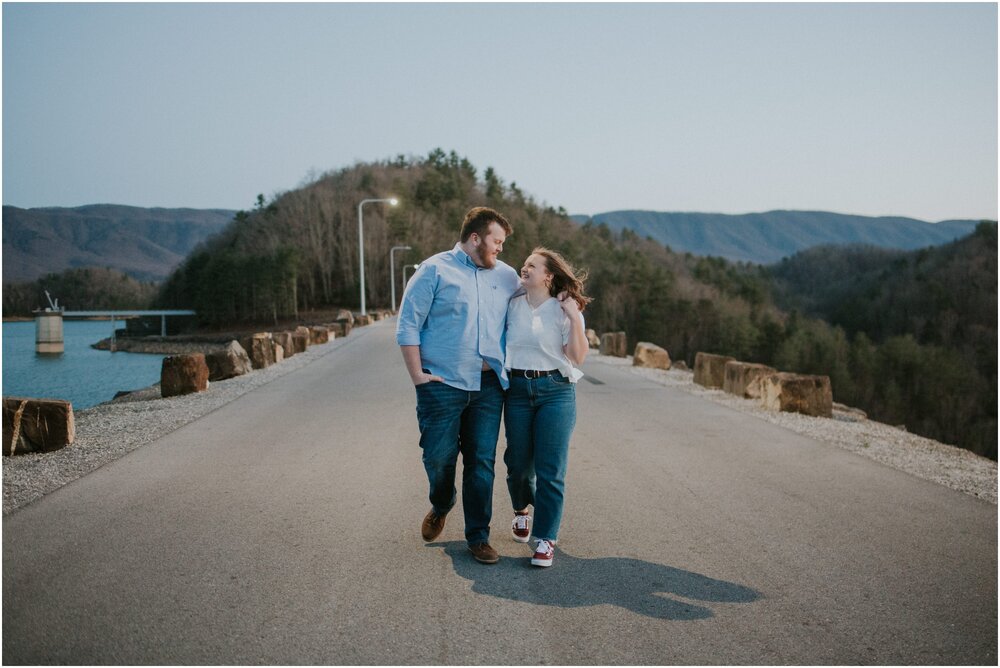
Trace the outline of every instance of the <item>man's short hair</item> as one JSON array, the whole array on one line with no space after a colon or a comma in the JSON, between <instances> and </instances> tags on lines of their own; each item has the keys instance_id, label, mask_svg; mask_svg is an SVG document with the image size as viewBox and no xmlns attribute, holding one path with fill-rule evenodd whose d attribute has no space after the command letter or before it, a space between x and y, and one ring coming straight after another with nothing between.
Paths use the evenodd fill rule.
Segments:
<instances>
[{"instance_id":1,"label":"man's short hair","mask_svg":"<svg viewBox=\"0 0 1000 668\"><path fill-rule=\"evenodd\" d=\"M512 227L505 217L498 212L488 207L474 207L468 211L462 224L460 241L464 243L474 233L484 236L490 224L496 222L505 232L508 236L514 233Z\"/></svg>"}]
</instances>

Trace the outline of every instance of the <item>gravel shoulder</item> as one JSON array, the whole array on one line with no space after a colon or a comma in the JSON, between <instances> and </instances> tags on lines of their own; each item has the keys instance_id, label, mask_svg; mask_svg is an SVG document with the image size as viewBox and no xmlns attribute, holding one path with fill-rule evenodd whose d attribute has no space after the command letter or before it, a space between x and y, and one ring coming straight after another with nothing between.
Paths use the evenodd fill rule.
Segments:
<instances>
[{"instance_id":1,"label":"gravel shoulder","mask_svg":"<svg viewBox=\"0 0 1000 668\"><path fill-rule=\"evenodd\" d=\"M669 386L777 425L829 445L845 449L923 479L937 483L997 505L997 462L957 447L949 445L862 417L856 411L834 408L833 419L812 417L795 413L775 412L764 409L755 401L698 385L693 382L693 372L673 369L666 371L632 366L632 359L599 355L592 352L587 360L617 366L629 367L632 372L659 384Z\"/></svg>"},{"instance_id":2,"label":"gravel shoulder","mask_svg":"<svg viewBox=\"0 0 1000 668\"><path fill-rule=\"evenodd\" d=\"M277 364L239 377L211 383L206 392L166 398L161 398L158 384L74 413L76 438L72 445L54 452L3 457L3 515L7 514L57 489L138 448L154 441L259 387L296 370L338 349L365 332L356 330L351 336L316 345ZM389 321L378 321L368 327L393 326ZM209 349L203 346L197 350L185 348L184 352L202 352Z\"/></svg>"},{"instance_id":3,"label":"gravel shoulder","mask_svg":"<svg viewBox=\"0 0 1000 668\"><path fill-rule=\"evenodd\" d=\"M274 366L236 378L212 383L207 392L162 399L157 385L76 413L76 439L73 445L56 452L3 458L3 512L4 516L70 482L209 413L252 390L334 352L363 333L361 329L350 336L315 346ZM650 380L693 394L836 447L842 448L997 505L997 463L967 451L862 418L850 411L835 411L833 420L790 413L777 413L765 410L752 401L693 384L692 372L679 370L665 371L632 367L631 358L608 357L592 352L587 360L617 366L628 366L632 372ZM392 320L382 320L368 327L394 326Z\"/></svg>"}]
</instances>

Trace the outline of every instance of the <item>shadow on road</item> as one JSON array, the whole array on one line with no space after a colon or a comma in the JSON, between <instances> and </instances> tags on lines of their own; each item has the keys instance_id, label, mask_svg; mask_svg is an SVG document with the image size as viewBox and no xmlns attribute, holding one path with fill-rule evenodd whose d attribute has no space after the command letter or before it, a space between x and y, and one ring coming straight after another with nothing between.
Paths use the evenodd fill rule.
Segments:
<instances>
[{"instance_id":1,"label":"shadow on road","mask_svg":"<svg viewBox=\"0 0 1000 668\"><path fill-rule=\"evenodd\" d=\"M473 582L473 592L521 602L562 607L576 607L606 604L615 605L649 617L673 620L694 620L714 617L713 611L705 607L670 598L666 594L704 602L747 603L761 598L761 594L750 588L664 565L629 558L611 557L591 559L577 558L557 549L555 563L551 568L531 567L529 554L522 558L503 557L497 565L484 565L475 561L463 541L428 543L428 547L443 547L458 575Z\"/></svg>"}]
</instances>

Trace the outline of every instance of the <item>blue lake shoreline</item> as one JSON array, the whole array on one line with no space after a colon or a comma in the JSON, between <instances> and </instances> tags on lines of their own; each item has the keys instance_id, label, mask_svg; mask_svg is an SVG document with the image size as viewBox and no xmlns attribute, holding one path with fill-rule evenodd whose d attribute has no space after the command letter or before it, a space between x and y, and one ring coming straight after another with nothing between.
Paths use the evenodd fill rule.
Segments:
<instances>
[{"instance_id":1,"label":"blue lake shoreline","mask_svg":"<svg viewBox=\"0 0 1000 668\"><path fill-rule=\"evenodd\" d=\"M36 355L34 351L35 343L35 321L3 321L2 364L2 396L61 399L72 402L74 410L81 410L112 400L118 391L130 391L144 388L159 382L163 354L138 354L95 350L91 345L112 335L110 320L89 320L85 321L64 321L63 327L65 350L62 355Z\"/></svg>"}]
</instances>

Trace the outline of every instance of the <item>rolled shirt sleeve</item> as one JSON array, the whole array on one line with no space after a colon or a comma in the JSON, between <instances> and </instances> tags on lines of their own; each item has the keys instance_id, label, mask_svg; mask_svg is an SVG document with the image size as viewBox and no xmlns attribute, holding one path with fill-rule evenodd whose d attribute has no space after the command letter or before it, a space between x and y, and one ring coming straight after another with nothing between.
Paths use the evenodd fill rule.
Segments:
<instances>
[{"instance_id":1,"label":"rolled shirt sleeve","mask_svg":"<svg viewBox=\"0 0 1000 668\"><path fill-rule=\"evenodd\" d=\"M407 285L402 299L398 317L396 336L397 344L401 346L419 346L421 342L421 332L428 316L433 302L437 275L436 267L424 262L414 273Z\"/></svg>"}]
</instances>

